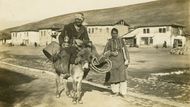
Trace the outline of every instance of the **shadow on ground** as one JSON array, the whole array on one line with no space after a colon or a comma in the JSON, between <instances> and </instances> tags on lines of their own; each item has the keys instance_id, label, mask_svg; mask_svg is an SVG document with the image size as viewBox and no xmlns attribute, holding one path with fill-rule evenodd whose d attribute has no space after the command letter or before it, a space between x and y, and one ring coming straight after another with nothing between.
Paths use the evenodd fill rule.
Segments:
<instances>
[{"instance_id":1,"label":"shadow on ground","mask_svg":"<svg viewBox=\"0 0 190 107\"><path fill-rule=\"evenodd\" d=\"M13 105L16 101L20 101L22 100L29 95L30 95L30 93L26 91L21 91L17 90L17 86L23 84L28 83L35 79L25 75L11 71L10 70L2 69L0 67L0 106L3 107L12 107Z\"/></svg>"},{"instance_id":2,"label":"shadow on ground","mask_svg":"<svg viewBox=\"0 0 190 107\"><path fill-rule=\"evenodd\" d=\"M86 92L91 92L95 90L96 91L103 92L107 92L111 93L111 90L104 89L99 87L94 86L84 83L82 83L82 93L81 97L83 97ZM72 84L72 82L69 82L68 85L68 89L71 90L73 89Z\"/></svg>"}]
</instances>

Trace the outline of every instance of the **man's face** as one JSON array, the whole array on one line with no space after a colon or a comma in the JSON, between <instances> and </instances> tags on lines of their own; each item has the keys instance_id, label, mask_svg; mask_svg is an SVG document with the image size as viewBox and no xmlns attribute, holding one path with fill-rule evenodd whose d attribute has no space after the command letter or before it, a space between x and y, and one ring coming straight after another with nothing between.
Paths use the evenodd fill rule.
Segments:
<instances>
[{"instance_id":1,"label":"man's face","mask_svg":"<svg viewBox=\"0 0 190 107\"><path fill-rule=\"evenodd\" d=\"M118 33L115 31L114 30L111 34L112 38L117 38L118 37Z\"/></svg>"},{"instance_id":2,"label":"man's face","mask_svg":"<svg viewBox=\"0 0 190 107\"><path fill-rule=\"evenodd\" d=\"M83 22L83 20L77 18L75 19L75 23L77 26L81 26Z\"/></svg>"}]
</instances>

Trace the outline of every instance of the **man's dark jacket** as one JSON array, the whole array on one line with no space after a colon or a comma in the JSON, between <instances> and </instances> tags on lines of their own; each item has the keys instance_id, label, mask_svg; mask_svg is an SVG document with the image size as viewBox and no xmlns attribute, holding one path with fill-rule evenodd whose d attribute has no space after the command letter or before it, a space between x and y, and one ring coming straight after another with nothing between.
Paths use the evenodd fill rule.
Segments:
<instances>
[{"instance_id":1,"label":"man's dark jacket","mask_svg":"<svg viewBox=\"0 0 190 107\"><path fill-rule=\"evenodd\" d=\"M61 33L59 37L59 43L61 46L64 41L64 39L67 35L69 39L69 44L72 44L74 39L79 39L83 41L89 41L89 39L86 27L82 25L79 30L80 31L77 31L74 25L74 23L69 23L71 24L65 25L65 26Z\"/></svg>"},{"instance_id":2,"label":"man's dark jacket","mask_svg":"<svg viewBox=\"0 0 190 107\"><path fill-rule=\"evenodd\" d=\"M77 31L74 25L74 23L69 23L71 24L65 25L65 26L61 33L59 37L59 43L61 47L63 42L64 44L64 40L66 36L69 38L69 41L68 41L70 45L72 47L69 47L69 51L68 54L69 52L71 56L70 59L70 64L74 64L75 63L75 59L77 55L77 52L76 47L72 46L71 45L73 44L73 40L75 39L79 39L83 41L83 42L87 41L85 42L89 41L89 39L86 27L82 25L79 30L80 31Z\"/></svg>"}]
</instances>

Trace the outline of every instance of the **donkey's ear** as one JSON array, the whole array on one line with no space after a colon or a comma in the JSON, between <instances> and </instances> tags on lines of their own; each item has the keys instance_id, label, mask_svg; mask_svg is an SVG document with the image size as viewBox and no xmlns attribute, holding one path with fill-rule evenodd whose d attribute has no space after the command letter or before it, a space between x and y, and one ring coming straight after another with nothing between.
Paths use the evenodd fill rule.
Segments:
<instances>
[{"instance_id":1,"label":"donkey's ear","mask_svg":"<svg viewBox=\"0 0 190 107\"><path fill-rule=\"evenodd\" d=\"M75 64L79 64L81 60L80 59L78 56L75 60Z\"/></svg>"},{"instance_id":2,"label":"donkey's ear","mask_svg":"<svg viewBox=\"0 0 190 107\"><path fill-rule=\"evenodd\" d=\"M94 57L91 53L90 58L90 59L94 59L92 58Z\"/></svg>"}]
</instances>

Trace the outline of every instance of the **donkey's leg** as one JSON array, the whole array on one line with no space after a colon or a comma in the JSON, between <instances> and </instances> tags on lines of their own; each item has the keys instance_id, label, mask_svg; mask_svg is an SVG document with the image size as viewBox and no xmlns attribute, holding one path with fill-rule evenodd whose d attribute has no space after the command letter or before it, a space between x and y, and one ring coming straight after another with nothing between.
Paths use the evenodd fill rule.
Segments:
<instances>
[{"instance_id":1,"label":"donkey's leg","mask_svg":"<svg viewBox=\"0 0 190 107\"><path fill-rule=\"evenodd\" d=\"M60 75L58 73L56 76L55 82L56 80L56 97L59 98L60 96L60 92L59 87L60 89Z\"/></svg>"},{"instance_id":2,"label":"donkey's leg","mask_svg":"<svg viewBox=\"0 0 190 107\"><path fill-rule=\"evenodd\" d=\"M66 96L69 96L70 98L70 93L68 87L68 80L67 79L63 79L64 83L64 89Z\"/></svg>"},{"instance_id":3,"label":"donkey's leg","mask_svg":"<svg viewBox=\"0 0 190 107\"><path fill-rule=\"evenodd\" d=\"M77 102L80 104L84 103L82 101L82 97L81 99L82 95L81 97L82 91L82 76L79 81L77 83Z\"/></svg>"},{"instance_id":4,"label":"donkey's leg","mask_svg":"<svg viewBox=\"0 0 190 107\"><path fill-rule=\"evenodd\" d=\"M75 105L77 102L77 94L76 96L77 88L77 82L76 82L74 77L72 83L73 87L72 94L73 101L72 101Z\"/></svg>"}]
</instances>

